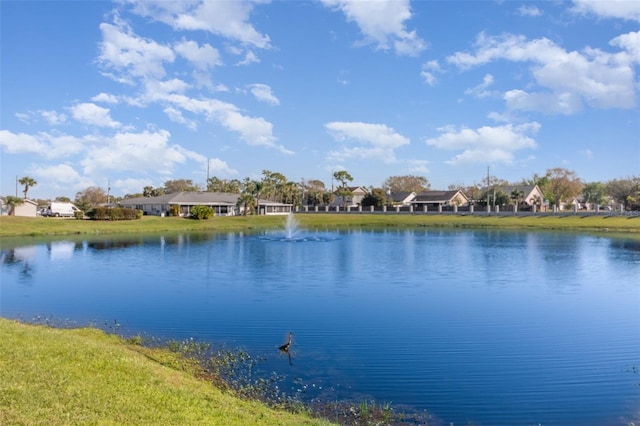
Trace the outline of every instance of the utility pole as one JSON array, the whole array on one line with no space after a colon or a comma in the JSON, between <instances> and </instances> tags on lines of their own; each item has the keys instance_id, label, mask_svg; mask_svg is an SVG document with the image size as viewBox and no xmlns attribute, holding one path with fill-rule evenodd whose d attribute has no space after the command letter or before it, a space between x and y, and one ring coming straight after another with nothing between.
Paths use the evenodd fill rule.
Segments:
<instances>
[{"instance_id":1,"label":"utility pole","mask_svg":"<svg viewBox=\"0 0 640 426\"><path fill-rule=\"evenodd\" d=\"M487 208L489 208L489 185L490 179L489 170L489 166L487 166Z\"/></svg>"},{"instance_id":2,"label":"utility pole","mask_svg":"<svg viewBox=\"0 0 640 426\"><path fill-rule=\"evenodd\" d=\"M205 186L205 190L208 191L209 180L210 176L209 177L210 169L210 160L211 159L207 158L207 170Z\"/></svg>"},{"instance_id":3,"label":"utility pole","mask_svg":"<svg viewBox=\"0 0 640 426\"><path fill-rule=\"evenodd\" d=\"M107 192L107 207L110 203L110 179L108 179Z\"/></svg>"}]
</instances>

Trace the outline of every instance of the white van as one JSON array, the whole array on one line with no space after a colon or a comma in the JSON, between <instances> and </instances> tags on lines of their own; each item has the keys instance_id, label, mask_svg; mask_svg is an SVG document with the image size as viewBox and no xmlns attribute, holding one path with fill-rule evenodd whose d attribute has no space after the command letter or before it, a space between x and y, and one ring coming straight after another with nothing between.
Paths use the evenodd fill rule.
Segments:
<instances>
[{"instance_id":1,"label":"white van","mask_svg":"<svg viewBox=\"0 0 640 426\"><path fill-rule=\"evenodd\" d=\"M76 212L82 211L76 207L76 206L69 202L51 202L48 206L43 215L47 216L60 217L74 217Z\"/></svg>"}]
</instances>

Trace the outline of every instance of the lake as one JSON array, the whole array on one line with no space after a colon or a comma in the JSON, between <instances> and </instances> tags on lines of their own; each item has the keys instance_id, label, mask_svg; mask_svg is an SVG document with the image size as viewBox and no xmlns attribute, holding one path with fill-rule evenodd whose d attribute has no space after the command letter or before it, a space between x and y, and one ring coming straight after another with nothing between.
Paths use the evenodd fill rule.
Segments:
<instances>
[{"instance_id":1,"label":"lake","mask_svg":"<svg viewBox=\"0 0 640 426\"><path fill-rule=\"evenodd\" d=\"M2 242L0 280L0 316L30 321L48 319L81 325L92 324L131 335L138 333L172 339L191 339L242 348L261 360L260 371L282 375L281 390L304 399L375 401L418 412L428 411L435 423L489 425L616 425L640 420L640 242L629 239L567 233L467 230L392 230L381 231L315 232L219 233L195 233L117 237L85 237L24 245ZM291 330L294 334L290 359L277 350Z\"/></svg>"}]
</instances>

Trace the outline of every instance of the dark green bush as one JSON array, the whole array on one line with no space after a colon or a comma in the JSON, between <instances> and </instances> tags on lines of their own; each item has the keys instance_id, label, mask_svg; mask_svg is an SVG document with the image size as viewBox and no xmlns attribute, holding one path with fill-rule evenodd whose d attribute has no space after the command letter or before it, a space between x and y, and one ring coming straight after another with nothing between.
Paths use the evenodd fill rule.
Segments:
<instances>
[{"instance_id":1,"label":"dark green bush","mask_svg":"<svg viewBox=\"0 0 640 426\"><path fill-rule=\"evenodd\" d=\"M100 207L96 207L86 215L93 220L107 220L111 221L122 220L131 220L140 219L143 213L141 210L126 208L122 208Z\"/></svg>"},{"instance_id":2,"label":"dark green bush","mask_svg":"<svg viewBox=\"0 0 640 426\"><path fill-rule=\"evenodd\" d=\"M214 212L212 208L207 206L193 206L190 211L190 217L193 219L201 220L205 220L210 218L214 216Z\"/></svg>"}]
</instances>

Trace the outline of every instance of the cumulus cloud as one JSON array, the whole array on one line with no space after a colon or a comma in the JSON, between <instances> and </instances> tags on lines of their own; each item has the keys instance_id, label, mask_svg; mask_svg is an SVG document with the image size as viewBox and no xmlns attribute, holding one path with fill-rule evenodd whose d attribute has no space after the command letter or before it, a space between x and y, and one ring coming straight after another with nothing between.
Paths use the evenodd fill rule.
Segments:
<instances>
[{"instance_id":1,"label":"cumulus cloud","mask_svg":"<svg viewBox=\"0 0 640 426\"><path fill-rule=\"evenodd\" d=\"M101 23L100 28L103 40L100 44L100 54L97 60L103 68L123 74L104 74L120 81L130 83L132 78L163 78L166 73L163 63L167 62L172 63L175 59L175 55L171 47L160 44L153 40L137 36L128 25L116 19L115 24Z\"/></svg>"},{"instance_id":2,"label":"cumulus cloud","mask_svg":"<svg viewBox=\"0 0 640 426\"><path fill-rule=\"evenodd\" d=\"M139 133L124 132L118 133L111 137L104 137L90 148L86 156L81 162L85 174L90 175L111 170L115 171L144 172L155 172L167 174L171 173L175 165L184 163L186 158L180 147L169 145L170 133L164 129L153 133L146 131Z\"/></svg>"},{"instance_id":3,"label":"cumulus cloud","mask_svg":"<svg viewBox=\"0 0 640 426\"><path fill-rule=\"evenodd\" d=\"M438 137L426 139L426 144L443 150L458 151L463 151L446 162L449 164L460 165L474 163L512 163L515 157L515 153L521 150L536 148L536 141L528 135L537 133L540 127L540 123L532 122L514 126L510 124L493 127L485 126L477 129L446 127L438 129L441 133Z\"/></svg>"},{"instance_id":4,"label":"cumulus cloud","mask_svg":"<svg viewBox=\"0 0 640 426\"><path fill-rule=\"evenodd\" d=\"M71 187L75 189L84 188L91 185L91 181L87 178L81 176L73 167L68 164L59 164L57 165L50 165L32 166L28 172L38 178L43 179L57 187L67 190Z\"/></svg>"},{"instance_id":5,"label":"cumulus cloud","mask_svg":"<svg viewBox=\"0 0 640 426\"><path fill-rule=\"evenodd\" d=\"M183 41L182 42L176 43L174 47L175 52L189 61L198 69L203 70L210 69L218 65L221 65L220 55L217 49L206 43L201 46L200 47L196 41Z\"/></svg>"},{"instance_id":6,"label":"cumulus cloud","mask_svg":"<svg viewBox=\"0 0 640 426\"><path fill-rule=\"evenodd\" d=\"M45 132L41 132L33 135L24 133L13 133L7 130L0 130L0 145L6 153L15 154L27 153L39 155L48 159L64 157L76 154L80 152L84 149L84 140L68 135L52 135Z\"/></svg>"},{"instance_id":7,"label":"cumulus cloud","mask_svg":"<svg viewBox=\"0 0 640 426\"><path fill-rule=\"evenodd\" d=\"M589 15L594 15L601 18L614 18L628 20L632 20L640 22L640 2L629 0L609 0L605 1L583 0L574 0L572 9L575 13Z\"/></svg>"},{"instance_id":8,"label":"cumulus cloud","mask_svg":"<svg viewBox=\"0 0 640 426\"><path fill-rule=\"evenodd\" d=\"M93 102L97 102L111 104L118 104L119 102L118 97L114 95L102 92L97 95L92 97L91 99Z\"/></svg>"},{"instance_id":9,"label":"cumulus cloud","mask_svg":"<svg viewBox=\"0 0 640 426\"><path fill-rule=\"evenodd\" d=\"M118 122L113 120L110 116L110 110L99 106L93 103L80 103L70 108L72 116L75 120L85 124L100 127L118 128L122 125Z\"/></svg>"},{"instance_id":10,"label":"cumulus cloud","mask_svg":"<svg viewBox=\"0 0 640 426\"><path fill-rule=\"evenodd\" d=\"M325 128L336 141L350 143L359 145L354 147L344 147L338 151L330 151L329 155L329 159L361 158L378 159L387 162L391 162L395 161L395 149L405 145L410 144L410 140L396 132L394 129L382 124L377 124L357 122L331 122L325 124Z\"/></svg>"},{"instance_id":11,"label":"cumulus cloud","mask_svg":"<svg viewBox=\"0 0 640 426\"><path fill-rule=\"evenodd\" d=\"M166 24L177 30L206 31L229 39L242 44L264 49L270 48L270 40L268 36L260 33L248 20L256 5L265 2L261 0L209 1L202 0L173 2L162 0L125 0L125 2L132 6L132 11L139 15L149 17Z\"/></svg>"},{"instance_id":12,"label":"cumulus cloud","mask_svg":"<svg viewBox=\"0 0 640 426\"><path fill-rule=\"evenodd\" d=\"M213 158L208 160L209 164L209 169L211 173L217 176L224 176L226 177L238 175L238 171L232 168L224 161L217 158Z\"/></svg>"},{"instance_id":13,"label":"cumulus cloud","mask_svg":"<svg viewBox=\"0 0 640 426\"><path fill-rule=\"evenodd\" d=\"M586 48L581 52L565 50L546 38L528 40L523 36L508 34L492 37L481 33L477 39L474 53L458 52L446 58L449 62L464 70L484 65L497 60L531 63L531 74L542 91L530 93L519 90L504 94L510 107L568 114L572 114L580 110L584 104L597 108L634 108L636 101L635 78L633 64L637 55L635 33L617 37L610 44L626 49L622 52L615 54L604 52L598 49ZM543 100L557 102L553 105L543 104Z\"/></svg>"},{"instance_id":14,"label":"cumulus cloud","mask_svg":"<svg viewBox=\"0 0 640 426\"><path fill-rule=\"evenodd\" d=\"M280 103L278 98L273 94L270 86L265 84L252 84L247 86L251 93L260 101L265 102L271 105L279 105Z\"/></svg>"},{"instance_id":15,"label":"cumulus cloud","mask_svg":"<svg viewBox=\"0 0 640 426\"><path fill-rule=\"evenodd\" d=\"M375 44L377 49L387 50L393 48L398 55L416 56L427 47L426 42L417 36L416 30L408 31L404 23L412 17L409 0L378 0L372 1L350 0L321 0L324 5L335 10L342 11L349 22L355 22L365 38L364 43L370 43Z\"/></svg>"}]
</instances>

